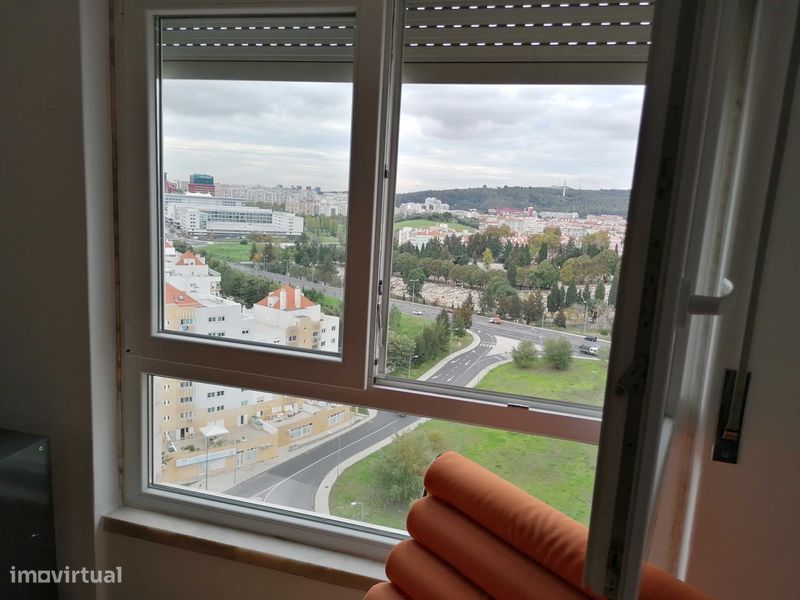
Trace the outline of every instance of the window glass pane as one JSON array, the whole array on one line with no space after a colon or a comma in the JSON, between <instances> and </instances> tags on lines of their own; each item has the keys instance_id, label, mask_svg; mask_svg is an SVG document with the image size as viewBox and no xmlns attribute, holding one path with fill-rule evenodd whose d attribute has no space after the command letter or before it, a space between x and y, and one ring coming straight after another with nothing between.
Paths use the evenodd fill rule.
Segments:
<instances>
[{"instance_id":1,"label":"window glass pane","mask_svg":"<svg viewBox=\"0 0 800 600\"><path fill-rule=\"evenodd\" d=\"M454 450L472 459L576 519L588 524L596 458L596 447L579 443L504 431L270 393L153 376L152 381L153 483L243 499L261 506L279 505L403 530L409 504L422 495L422 475L430 462L441 451Z\"/></svg>"},{"instance_id":2,"label":"window glass pane","mask_svg":"<svg viewBox=\"0 0 800 600\"><path fill-rule=\"evenodd\" d=\"M383 376L396 379L414 379L457 388L468 387L503 394L598 406L603 402L617 290L644 86L632 85L549 85L525 83L525 71L502 71L526 63L538 69L543 62L585 61L583 73L564 72L564 79L599 79L605 69L612 81L623 58L607 52L629 53L626 60L646 64L652 6L574 8L485 6L466 11L447 3L438 9L425 1L408 0L405 20L403 81L401 101L388 326ZM603 19L578 18L600 10ZM573 21L586 21L587 27L571 27ZM487 63L497 63L495 73L486 70ZM619 41L626 48L613 51Z\"/></svg>"},{"instance_id":3,"label":"window glass pane","mask_svg":"<svg viewBox=\"0 0 800 600\"><path fill-rule=\"evenodd\" d=\"M163 268L163 329L171 332L338 354L342 342L343 286L347 229L355 21L354 16L318 16L161 18L160 23L161 76L160 80Z\"/></svg>"}]
</instances>

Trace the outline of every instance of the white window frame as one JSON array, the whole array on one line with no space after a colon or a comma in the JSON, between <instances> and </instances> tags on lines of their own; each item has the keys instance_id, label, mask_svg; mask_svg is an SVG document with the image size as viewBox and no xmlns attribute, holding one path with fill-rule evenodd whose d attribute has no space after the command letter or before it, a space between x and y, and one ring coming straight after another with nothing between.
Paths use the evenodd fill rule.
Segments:
<instances>
[{"instance_id":1,"label":"white window frame","mask_svg":"<svg viewBox=\"0 0 800 600\"><path fill-rule=\"evenodd\" d=\"M153 447L147 436L152 424L152 407L148 399L153 375L364 406L595 444L600 433L601 409L543 400L520 406L498 394L432 386L419 382L375 381L375 358L378 347L378 279L385 279L386 262L379 261L391 212L385 199L393 196L392 178L383 179L384 168L396 162L396 138L399 102L400 69L391 70L390 33L401 28L402 5L387 0L267 0L244 7L206 0L146 0L126 7L117 30L119 64L117 97L119 101L118 134L123 317L125 430L125 502L133 506L169 512L285 537L305 543L381 559L402 536L393 530L281 507L264 510L247 502L189 490L176 490L150 486ZM344 346L341 358L319 353L303 353L274 346L267 351L245 343L203 339L159 330L160 300L160 216L153 201L142 211L142 198L154 198L162 181L157 166L156 64L153 20L157 15L258 14L265 9L291 14L339 11L357 14L357 29L351 159L351 202L359 209L349 211ZM396 34L392 48L397 56L399 40Z\"/></svg>"}]
</instances>

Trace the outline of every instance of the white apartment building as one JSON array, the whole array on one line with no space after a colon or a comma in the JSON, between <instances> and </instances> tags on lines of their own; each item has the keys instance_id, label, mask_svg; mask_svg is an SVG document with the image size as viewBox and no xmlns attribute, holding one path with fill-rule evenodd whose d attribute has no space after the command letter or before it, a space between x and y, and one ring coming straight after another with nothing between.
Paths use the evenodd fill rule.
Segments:
<instances>
[{"instance_id":1,"label":"white apartment building","mask_svg":"<svg viewBox=\"0 0 800 600\"><path fill-rule=\"evenodd\" d=\"M284 285L254 305L252 310L242 322L243 328L249 328L251 339L271 343L330 352L338 352L339 330L339 317L323 314L320 306L306 297L301 290L288 285Z\"/></svg>"},{"instance_id":2,"label":"white apartment building","mask_svg":"<svg viewBox=\"0 0 800 600\"><path fill-rule=\"evenodd\" d=\"M204 235L237 236L255 233L299 236L303 231L304 219L292 213L254 207L205 204L201 205L189 204L172 204L165 218L187 235Z\"/></svg>"},{"instance_id":3,"label":"white apartment building","mask_svg":"<svg viewBox=\"0 0 800 600\"><path fill-rule=\"evenodd\" d=\"M178 289L193 295L203 294L216 296L220 295L221 275L210 268L203 257L190 252L186 252L178 256L172 244L166 241L164 251L165 264L164 273L165 281Z\"/></svg>"}]
</instances>

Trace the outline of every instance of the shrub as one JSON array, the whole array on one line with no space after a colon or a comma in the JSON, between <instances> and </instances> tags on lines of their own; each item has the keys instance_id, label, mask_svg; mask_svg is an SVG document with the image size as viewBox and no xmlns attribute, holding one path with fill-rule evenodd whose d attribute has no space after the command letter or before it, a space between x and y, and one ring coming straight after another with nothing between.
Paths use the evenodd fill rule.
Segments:
<instances>
[{"instance_id":1,"label":"shrub","mask_svg":"<svg viewBox=\"0 0 800 600\"><path fill-rule=\"evenodd\" d=\"M529 341L526 340L519 343L512 350L512 359L515 365L519 368L526 369L532 367L535 362L536 356L536 350L533 344Z\"/></svg>"},{"instance_id":2,"label":"shrub","mask_svg":"<svg viewBox=\"0 0 800 600\"><path fill-rule=\"evenodd\" d=\"M550 366L558 370L564 370L569 367L573 359L572 352L572 345L566 339L560 338L548 338L544 344L544 358Z\"/></svg>"}]
</instances>

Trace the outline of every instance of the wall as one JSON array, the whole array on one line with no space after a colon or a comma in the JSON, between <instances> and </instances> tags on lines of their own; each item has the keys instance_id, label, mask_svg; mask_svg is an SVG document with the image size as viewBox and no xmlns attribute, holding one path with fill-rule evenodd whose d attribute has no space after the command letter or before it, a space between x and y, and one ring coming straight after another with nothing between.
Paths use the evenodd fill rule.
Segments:
<instances>
[{"instance_id":1,"label":"wall","mask_svg":"<svg viewBox=\"0 0 800 600\"><path fill-rule=\"evenodd\" d=\"M687 578L717 598L736 599L797 597L800 586L800 554L800 437L797 426L800 421L800 371L798 361L800 279L796 274L798 257L797 233L800 229L800 203L797 199L800 180L800 86L796 86L788 142L765 264L751 357L751 386L744 420L739 464L732 465L704 460L699 486L691 538ZM704 458L712 454L708 439L702 451ZM715 414L708 426L717 424Z\"/></svg>"},{"instance_id":2,"label":"wall","mask_svg":"<svg viewBox=\"0 0 800 600\"><path fill-rule=\"evenodd\" d=\"M38 0L34 2L1 1L3 49L0 60L0 107L3 117L0 174L3 185L3 217L0 221L0 254L3 258L3 292L0 296L0 329L2 336L0 426L50 436L58 563L63 566L92 567L98 559L98 516L116 503L116 397L114 363L114 307L111 233L108 86L106 7L105 3L74 0ZM74 587L61 590L61 598L90 597L91 590ZM93 445L93 422L97 436L106 446ZM81 23L90 34L80 38Z\"/></svg>"},{"instance_id":3,"label":"wall","mask_svg":"<svg viewBox=\"0 0 800 600\"><path fill-rule=\"evenodd\" d=\"M364 592L323 583L293 575L196 553L113 534L108 534L108 564L124 565L123 585L109 585L105 591L112 600L133 600L165 598L172 600L197 600L201 598L217 599L232 598L239 600L288 600L298 598L315 598L327 600L356 600L363 597Z\"/></svg>"}]
</instances>

